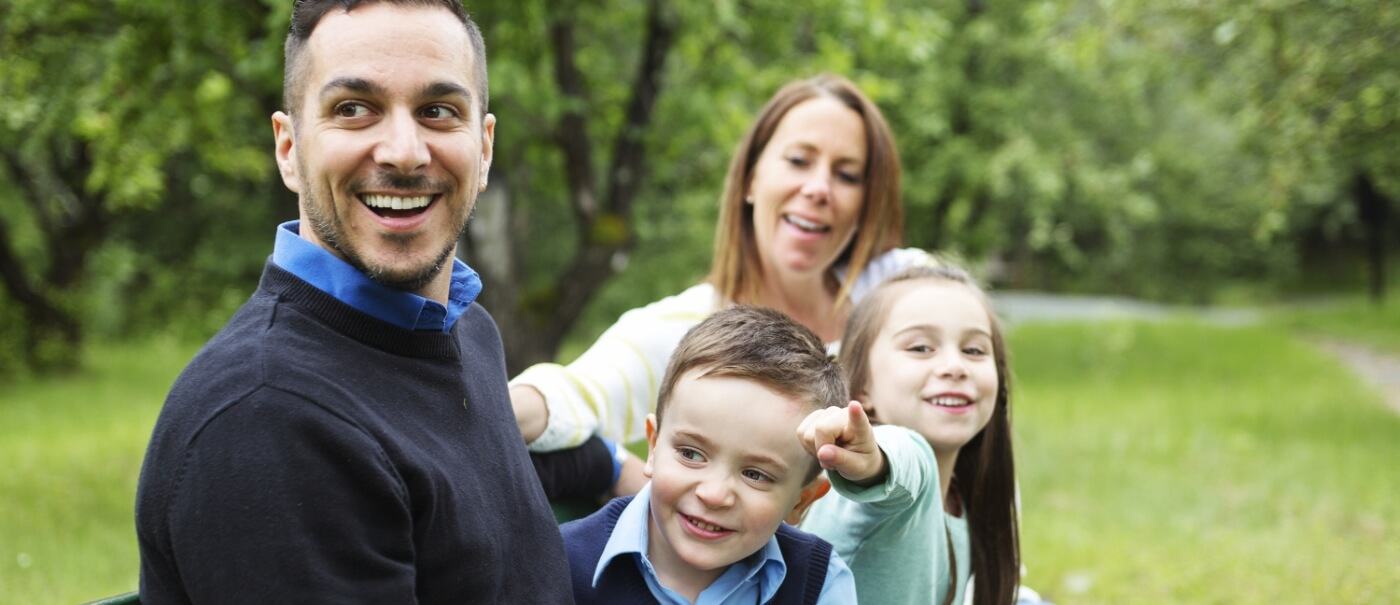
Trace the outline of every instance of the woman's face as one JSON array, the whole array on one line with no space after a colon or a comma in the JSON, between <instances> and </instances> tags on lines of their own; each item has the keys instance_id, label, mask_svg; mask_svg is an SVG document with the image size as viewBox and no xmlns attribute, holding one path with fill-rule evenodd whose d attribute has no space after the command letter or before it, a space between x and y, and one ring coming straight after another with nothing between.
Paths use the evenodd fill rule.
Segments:
<instances>
[{"instance_id":1,"label":"woman's face","mask_svg":"<svg viewBox=\"0 0 1400 605\"><path fill-rule=\"evenodd\" d=\"M819 96L796 105L783 117L757 161L745 201L753 205L753 226L761 262L766 273L797 276L826 271L853 238L865 193L864 175L867 156L865 127L860 115L834 98Z\"/></svg>"}]
</instances>

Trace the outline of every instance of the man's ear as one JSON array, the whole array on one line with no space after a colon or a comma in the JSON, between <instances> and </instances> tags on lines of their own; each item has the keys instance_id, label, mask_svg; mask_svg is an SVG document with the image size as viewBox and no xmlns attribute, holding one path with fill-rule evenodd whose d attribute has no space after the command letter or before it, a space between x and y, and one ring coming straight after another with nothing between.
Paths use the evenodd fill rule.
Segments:
<instances>
[{"instance_id":1,"label":"man's ear","mask_svg":"<svg viewBox=\"0 0 1400 605\"><path fill-rule=\"evenodd\" d=\"M655 450L658 433L656 414L652 413L647 415L645 421L645 425L648 447L648 453L646 462L643 469L644 474L648 479L652 478L654 470L653 464L655 456Z\"/></svg>"},{"instance_id":2,"label":"man's ear","mask_svg":"<svg viewBox=\"0 0 1400 605\"><path fill-rule=\"evenodd\" d=\"M804 487L803 487L797 503L784 520L789 524L795 526L800 523L811 505L828 493L831 488L831 483L824 474L820 474Z\"/></svg>"},{"instance_id":3,"label":"man's ear","mask_svg":"<svg viewBox=\"0 0 1400 605\"><path fill-rule=\"evenodd\" d=\"M296 193L301 193L301 187L297 156L297 150L292 119L289 115L281 111L276 111L271 117L275 146L275 157L284 185L290 190Z\"/></svg>"},{"instance_id":4,"label":"man's ear","mask_svg":"<svg viewBox=\"0 0 1400 605\"><path fill-rule=\"evenodd\" d=\"M485 190L488 184L489 170L492 163L494 148L494 130L496 123L496 117L492 114L488 113L483 116L482 125L482 141L478 193Z\"/></svg>"}]
</instances>

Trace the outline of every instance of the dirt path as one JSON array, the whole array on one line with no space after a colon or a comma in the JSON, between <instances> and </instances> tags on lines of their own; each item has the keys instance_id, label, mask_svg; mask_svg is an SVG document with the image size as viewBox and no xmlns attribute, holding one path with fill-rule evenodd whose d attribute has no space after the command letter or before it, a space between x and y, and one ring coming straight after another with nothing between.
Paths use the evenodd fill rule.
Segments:
<instances>
[{"instance_id":1,"label":"dirt path","mask_svg":"<svg viewBox=\"0 0 1400 605\"><path fill-rule=\"evenodd\" d=\"M1016 291L1002 291L993 294L993 302L999 314L1009 322L1070 320L1089 321L1108 319L1141 319L1156 320L1187 316L1221 325L1243 325L1258 321L1262 314L1256 309L1220 309L1171 306L1118 297L1078 296ZM1349 342L1333 339L1315 339L1319 346L1333 355L1360 377L1374 385L1380 392L1387 407L1400 415L1400 357Z\"/></svg>"},{"instance_id":2,"label":"dirt path","mask_svg":"<svg viewBox=\"0 0 1400 605\"><path fill-rule=\"evenodd\" d=\"M1329 351L1357 374L1373 384L1380 392L1386 405L1393 411L1400 415L1400 357L1379 352L1370 348L1347 342L1330 339L1316 341L1325 350Z\"/></svg>"}]
</instances>

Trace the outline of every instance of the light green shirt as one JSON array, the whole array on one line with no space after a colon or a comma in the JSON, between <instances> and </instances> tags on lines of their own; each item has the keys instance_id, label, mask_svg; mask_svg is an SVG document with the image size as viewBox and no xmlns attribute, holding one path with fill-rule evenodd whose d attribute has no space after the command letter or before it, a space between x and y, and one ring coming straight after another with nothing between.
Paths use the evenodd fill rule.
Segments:
<instances>
[{"instance_id":1,"label":"light green shirt","mask_svg":"<svg viewBox=\"0 0 1400 605\"><path fill-rule=\"evenodd\" d=\"M964 519L947 517L943 509L937 464L932 448L918 433L901 427L885 425L875 427L876 438L889 463L886 481L863 489L831 473L834 492L815 502L800 527L831 542L838 554L846 561L855 576L858 594L862 603L898 605L940 605L950 589L955 591L953 603L961 603L970 571L967 525ZM949 576L949 529L958 556L956 583Z\"/></svg>"}]
</instances>

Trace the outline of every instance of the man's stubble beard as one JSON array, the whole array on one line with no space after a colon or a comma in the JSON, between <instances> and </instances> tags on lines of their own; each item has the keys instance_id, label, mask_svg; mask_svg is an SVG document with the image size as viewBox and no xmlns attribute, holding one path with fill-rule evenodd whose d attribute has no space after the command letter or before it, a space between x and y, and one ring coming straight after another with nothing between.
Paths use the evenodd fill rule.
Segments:
<instances>
[{"instance_id":1,"label":"man's stubble beard","mask_svg":"<svg viewBox=\"0 0 1400 605\"><path fill-rule=\"evenodd\" d=\"M333 204L324 204L310 182L306 184L300 198L300 204L317 238L353 267L377 283L396 289L412 292L418 292L439 275L453 255L453 251L465 232L470 214L475 204L474 199L465 204L454 237L448 240L435 258L419 268L396 274L388 267L369 264L347 238L341 236L344 232L343 224ZM415 237L426 237L426 235L412 236L391 234L384 237L400 247L407 247ZM385 174L380 180L401 185L404 178ZM306 168L298 157L299 168L302 175L307 175ZM444 198L452 192L443 193ZM447 203L441 199L436 203Z\"/></svg>"}]
</instances>

